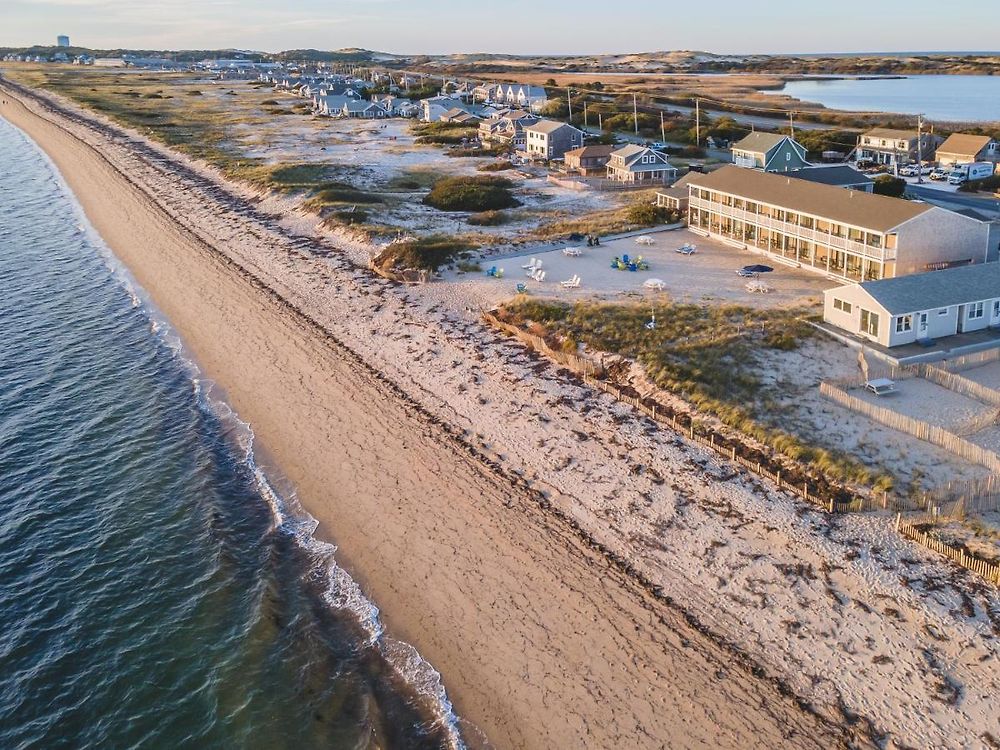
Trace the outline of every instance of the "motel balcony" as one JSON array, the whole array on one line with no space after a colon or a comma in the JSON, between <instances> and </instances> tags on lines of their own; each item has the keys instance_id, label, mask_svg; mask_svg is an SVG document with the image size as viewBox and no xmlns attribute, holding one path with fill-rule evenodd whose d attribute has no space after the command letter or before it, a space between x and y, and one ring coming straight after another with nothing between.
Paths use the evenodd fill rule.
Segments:
<instances>
[{"instance_id":1,"label":"motel balcony","mask_svg":"<svg viewBox=\"0 0 1000 750\"><path fill-rule=\"evenodd\" d=\"M895 260L895 251L882 247L878 247L846 238L832 233L787 222L769 216L693 197L689 201L690 208L713 212L721 216L755 225L760 228L778 232L793 237L874 260L883 262Z\"/></svg>"}]
</instances>

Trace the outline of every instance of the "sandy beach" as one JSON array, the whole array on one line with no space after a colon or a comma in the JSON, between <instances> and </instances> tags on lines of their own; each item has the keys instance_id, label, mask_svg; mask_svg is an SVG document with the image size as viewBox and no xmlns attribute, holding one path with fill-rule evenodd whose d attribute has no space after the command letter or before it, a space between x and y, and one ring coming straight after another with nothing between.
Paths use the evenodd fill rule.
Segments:
<instances>
[{"instance_id":1,"label":"sandy beach","mask_svg":"<svg viewBox=\"0 0 1000 750\"><path fill-rule=\"evenodd\" d=\"M1000 735L992 697L1000 688L996 653L1000 608L995 592L890 535L884 518L827 518L669 435L658 434L620 405L594 394L479 326L475 316L386 283L351 265L335 245L313 235L315 217L280 213L281 202L225 184L208 170L70 108L60 112L4 87L1 115L28 134L55 161L93 225L180 333L206 374L220 385L337 550L337 558L379 607L390 634L413 645L440 673L458 715L481 730L495 747L830 747L895 742L899 746L963 747Z\"/></svg>"}]
</instances>

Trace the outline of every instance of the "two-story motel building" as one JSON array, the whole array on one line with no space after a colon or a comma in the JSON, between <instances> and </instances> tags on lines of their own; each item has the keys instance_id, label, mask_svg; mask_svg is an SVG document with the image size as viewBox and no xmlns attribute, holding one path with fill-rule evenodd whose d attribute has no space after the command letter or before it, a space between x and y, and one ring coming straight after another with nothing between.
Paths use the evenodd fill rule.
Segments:
<instances>
[{"instance_id":1,"label":"two-story motel building","mask_svg":"<svg viewBox=\"0 0 1000 750\"><path fill-rule=\"evenodd\" d=\"M982 263L987 259L988 225L969 217L926 204L799 180L778 174L730 166L689 178L688 222L690 231L721 239L727 243L758 250L780 260L838 278L856 281L881 279L971 263Z\"/></svg>"}]
</instances>

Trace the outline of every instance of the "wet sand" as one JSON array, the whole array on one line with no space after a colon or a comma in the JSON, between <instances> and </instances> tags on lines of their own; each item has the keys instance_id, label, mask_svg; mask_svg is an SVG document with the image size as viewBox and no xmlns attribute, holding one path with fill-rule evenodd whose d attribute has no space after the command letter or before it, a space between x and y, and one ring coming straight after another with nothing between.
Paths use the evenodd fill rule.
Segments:
<instances>
[{"instance_id":1,"label":"wet sand","mask_svg":"<svg viewBox=\"0 0 1000 750\"><path fill-rule=\"evenodd\" d=\"M46 116L32 113L9 96L0 113L30 136L51 157L82 204L89 220L177 329L207 375L226 389L227 397L295 487L301 504L320 521L320 533L339 546L338 559L381 609L390 634L414 645L440 673L458 714L480 728L497 747L836 747L841 733L802 708L769 680L754 678L747 663L702 633L606 558L531 491L502 475L266 284L178 224L158 204L154 188L135 183L95 149Z\"/></svg>"}]
</instances>

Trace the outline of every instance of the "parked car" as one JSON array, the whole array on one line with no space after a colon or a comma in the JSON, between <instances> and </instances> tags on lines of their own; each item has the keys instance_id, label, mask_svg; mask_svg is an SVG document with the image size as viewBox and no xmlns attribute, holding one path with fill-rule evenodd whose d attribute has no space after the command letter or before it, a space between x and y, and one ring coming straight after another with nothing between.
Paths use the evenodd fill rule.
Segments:
<instances>
[{"instance_id":1,"label":"parked car","mask_svg":"<svg viewBox=\"0 0 1000 750\"><path fill-rule=\"evenodd\" d=\"M930 177L931 180L940 181L946 180L950 174L950 170L945 167L937 167L931 172Z\"/></svg>"},{"instance_id":2,"label":"parked car","mask_svg":"<svg viewBox=\"0 0 1000 750\"><path fill-rule=\"evenodd\" d=\"M915 164L908 164L901 168L899 172L900 175L906 177L912 177L918 175L918 166Z\"/></svg>"}]
</instances>

